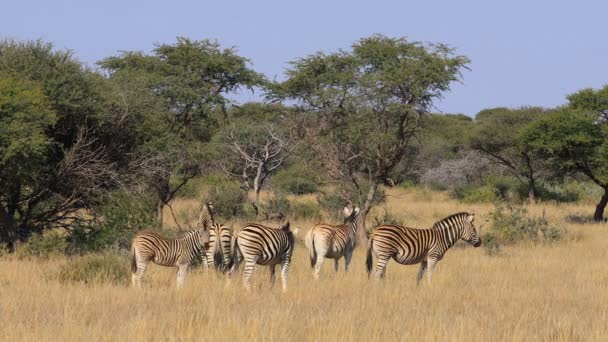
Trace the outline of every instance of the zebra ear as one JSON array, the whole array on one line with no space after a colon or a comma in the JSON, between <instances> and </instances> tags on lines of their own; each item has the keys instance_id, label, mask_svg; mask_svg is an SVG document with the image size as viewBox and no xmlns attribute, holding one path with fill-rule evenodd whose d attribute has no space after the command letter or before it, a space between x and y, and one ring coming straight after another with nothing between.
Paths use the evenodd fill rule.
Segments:
<instances>
[{"instance_id":1,"label":"zebra ear","mask_svg":"<svg viewBox=\"0 0 608 342\"><path fill-rule=\"evenodd\" d=\"M352 211L348 206L343 209L343 211L344 217L349 218L347 217L351 217L350 216L352 212Z\"/></svg>"},{"instance_id":2,"label":"zebra ear","mask_svg":"<svg viewBox=\"0 0 608 342\"><path fill-rule=\"evenodd\" d=\"M471 223L473 222L475 217L474 218L474 214L470 214L468 218L467 219L468 222Z\"/></svg>"},{"instance_id":3,"label":"zebra ear","mask_svg":"<svg viewBox=\"0 0 608 342\"><path fill-rule=\"evenodd\" d=\"M359 207L356 207L355 210L354 210L357 215L361 212L360 211Z\"/></svg>"}]
</instances>

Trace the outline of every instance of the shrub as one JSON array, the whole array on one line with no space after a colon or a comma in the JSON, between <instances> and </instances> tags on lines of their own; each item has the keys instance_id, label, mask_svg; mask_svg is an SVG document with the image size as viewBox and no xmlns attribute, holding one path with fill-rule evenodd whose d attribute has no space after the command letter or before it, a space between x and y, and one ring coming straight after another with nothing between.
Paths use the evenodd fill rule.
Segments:
<instances>
[{"instance_id":1,"label":"shrub","mask_svg":"<svg viewBox=\"0 0 608 342\"><path fill-rule=\"evenodd\" d=\"M182 186L176 194L176 198L195 198L199 197L202 189L206 183L206 179L201 177L197 177L189 180L186 184ZM178 181L172 179L171 182L173 183Z\"/></svg>"},{"instance_id":2,"label":"shrub","mask_svg":"<svg viewBox=\"0 0 608 342\"><path fill-rule=\"evenodd\" d=\"M36 234L31 236L25 244L19 245L15 252L17 257L20 259L33 257L42 258L47 258L54 255L63 255L66 251L68 245L65 236L55 231L48 231L41 234Z\"/></svg>"},{"instance_id":3,"label":"shrub","mask_svg":"<svg viewBox=\"0 0 608 342\"><path fill-rule=\"evenodd\" d=\"M287 198L284 194L275 194L267 203L263 205L263 212L268 214L273 213L282 213L286 215L290 213L291 208L291 204Z\"/></svg>"},{"instance_id":4,"label":"shrub","mask_svg":"<svg viewBox=\"0 0 608 342\"><path fill-rule=\"evenodd\" d=\"M75 224L68 238L68 254L80 253L103 250L112 247L119 249L128 250L133 236L138 230L152 228L156 224L155 215L155 197L144 194L134 194L123 191L115 191L105 198L99 211L100 219L90 224L79 223Z\"/></svg>"},{"instance_id":5,"label":"shrub","mask_svg":"<svg viewBox=\"0 0 608 342\"><path fill-rule=\"evenodd\" d=\"M208 196L208 200L213 203L215 216L216 215L227 220L237 217L243 216L246 197L245 192L236 184L233 182L225 181L211 187Z\"/></svg>"},{"instance_id":6,"label":"shrub","mask_svg":"<svg viewBox=\"0 0 608 342\"><path fill-rule=\"evenodd\" d=\"M316 178L318 174L308 166L302 163L298 163L278 172L272 179L272 185L277 189L287 193L299 195L317 192L318 190L318 184Z\"/></svg>"},{"instance_id":7,"label":"shrub","mask_svg":"<svg viewBox=\"0 0 608 342\"><path fill-rule=\"evenodd\" d=\"M492 225L491 230L484 235L484 245L489 254L497 254L501 244L514 244L526 242L533 243L550 243L562 239L564 231L561 227L549 223L544 216L540 218L533 218L528 216L527 210L523 207L517 207L497 205L492 215Z\"/></svg>"},{"instance_id":8,"label":"shrub","mask_svg":"<svg viewBox=\"0 0 608 342\"><path fill-rule=\"evenodd\" d=\"M290 215L295 218L304 219L321 219L322 216L321 209L318 204L311 202L295 202L291 204L291 208Z\"/></svg>"},{"instance_id":9,"label":"shrub","mask_svg":"<svg viewBox=\"0 0 608 342\"><path fill-rule=\"evenodd\" d=\"M89 284L94 283L110 283L120 285L124 285L128 284L130 272L128 268L129 264L126 258L112 253L106 253L102 254L91 254L79 257L72 258L64 265L59 269L58 280L64 283L73 282Z\"/></svg>"},{"instance_id":10,"label":"shrub","mask_svg":"<svg viewBox=\"0 0 608 342\"><path fill-rule=\"evenodd\" d=\"M385 206L384 209L384 213L380 216L376 216L374 217L373 226L372 228L387 224L392 225L397 225L404 226L404 222L392 214L388 212L387 208Z\"/></svg>"},{"instance_id":11,"label":"shrub","mask_svg":"<svg viewBox=\"0 0 608 342\"><path fill-rule=\"evenodd\" d=\"M452 197L466 203L493 202L501 198L501 194L500 190L493 185L485 185L481 186L469 185L464 186L455 188L450 192Z\"/></svg>"}]
</instances>

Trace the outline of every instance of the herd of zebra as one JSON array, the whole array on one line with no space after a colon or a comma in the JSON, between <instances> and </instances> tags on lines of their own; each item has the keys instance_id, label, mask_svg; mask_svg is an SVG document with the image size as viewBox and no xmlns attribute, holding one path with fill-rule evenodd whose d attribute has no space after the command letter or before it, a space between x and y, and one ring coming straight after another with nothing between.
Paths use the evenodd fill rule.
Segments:
<instances>
[{"instance_id":1,"label":"herd of zebra","mask_svg":"<svg viewBox=\"0 0 608 342\"><path fill-rule=\"evenodd\" d=\"M248 291L251 287L251 277L256 264L269 266L271 288L274 284L276 266L280 264L283 291L287 290L287 277L298 229L291 231L289 221L278 228L253 223L248 224L232 233L226 225L215 223L212 204L208 203L203 206L195 229L184 233L175 239L166 239L151 231L140 231L132 241L131 256L132 285L140 288L144 272L150 262L165 266L177 267L177 286L182 287L186 272L195 257L200 256L205 267L228 273L229 277L239 269L239 265L244 262L243 283ZM430 229L419 229L393 225L382 225L374 229L369 236L367 248L366 267L369 276L372 270L373 256L377 258L375 270L376 278L384 278L387 263L391 258L403 265L421 264L416 281L420 282L426 270L428 283L431 282L432 272L437 262L442 259L447 250L461 239L476 247L481 246L481 240L473 223L475 217L473 213L461 212L447 217L435 223ZM346 271L349 266L355 246L356 232L360 210L349 202L344 209L344 223L340 225L317 224L305 235L305 242L310 254L310 260L314 278L317 279L325 258L334 259L336 272L338 271L339 261L344 256Z\"/></svg>"}]
</instances>

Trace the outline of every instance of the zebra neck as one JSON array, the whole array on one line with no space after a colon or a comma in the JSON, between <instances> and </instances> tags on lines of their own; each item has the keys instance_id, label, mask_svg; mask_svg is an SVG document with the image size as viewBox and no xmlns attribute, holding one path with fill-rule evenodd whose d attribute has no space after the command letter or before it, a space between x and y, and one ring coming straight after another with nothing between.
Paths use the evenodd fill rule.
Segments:
<instances>
[{"instance_id":1,"label":"zebra neck","mask_svg":"<svg viewBox=\"0 0 608 342\"><path fill-rule=\"evenodd\" d=\"M438 230L442 236L444 242L446 247L449 248L451 247L460 239L461 235L460 230L456 227L452 226L442 229Z\"/></svg>"},{"instance_id":2,"label":"zebra neck","mask_svg":"<svg viewBox=\"0 0 608 342\"><path fill-rule=\"evenodd\" d=\"M354 238L356 234L357 225L357 221L355 220L351 220L353 221L347 221L346 226L347 224L348 234L349 237L354 239Z\"/></svg>"}]
</instances>

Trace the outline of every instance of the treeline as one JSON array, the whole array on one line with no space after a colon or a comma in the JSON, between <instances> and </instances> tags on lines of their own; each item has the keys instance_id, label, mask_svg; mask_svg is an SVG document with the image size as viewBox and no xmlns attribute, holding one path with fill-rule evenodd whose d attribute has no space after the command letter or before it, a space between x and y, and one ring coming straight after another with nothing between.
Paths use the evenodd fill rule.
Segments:
<instances>
[{"instance_id":1,"label":"treeline","mask_svg":"<svg viewBox=\"0 0 608 342\"><path fill-rule=\"evenodd\" d=\"M559 108L495 108L482 111L475 116L430 114L433 102L459 80L470 59L441 44L426 44L377 35L356 41L349 49L330 53L318 53L292 61L282 82L271 81L251 68L249 61L234 49L224 49L215 41L178 38L176 42L158 45L151 53L128 51L98 61L95 71L83 65L72 54L41 41L0 41L0 242L12 250L14 244L51 228L64 227L73 246L101 247L124 240L136 229L162 224L164 208L202 177L217 177L212 195L227 204L246 199L245 193L253 193L249 215L261 215L260 191L265 187L298 194L323 191L320 201L325 208L337 202L354 201L361 209L360 238L365 238L364 221L371 208L383 199L383 187L421 183L445 189L462 198L508 198L504 189L511 187L530 201L553 198L547 184L561 184L568 180L592 182L601 190L593 219L600 221L608 199L608 86L600 90L585 89L569 96L567 104ZM240 105L230 100L230 94L238 90L263 92L265 101ZM225 216L243 215L238 207L223 212Z\"/></svg>"}]
</instances>

